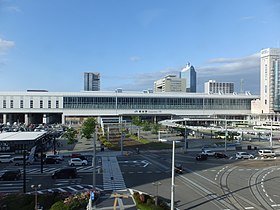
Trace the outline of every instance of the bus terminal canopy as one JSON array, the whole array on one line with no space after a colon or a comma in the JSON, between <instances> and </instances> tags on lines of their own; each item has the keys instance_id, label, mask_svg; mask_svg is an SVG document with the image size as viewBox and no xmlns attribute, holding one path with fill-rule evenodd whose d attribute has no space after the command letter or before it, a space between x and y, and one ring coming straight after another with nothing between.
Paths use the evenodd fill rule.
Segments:
<instances>
[{"instance_id":1,"label":"bus terminal canopy","mask_svg":"<svg viewBox=\"0 0 280 210\"><path fill-rule=\"evenodd\" d=\"M39 139L45 135L46 135L47 132L43 131L44 132L8 132L0 133L0 142L6 141L4 142L17 141L35 141Z\"/></svg>"}]
</instances>

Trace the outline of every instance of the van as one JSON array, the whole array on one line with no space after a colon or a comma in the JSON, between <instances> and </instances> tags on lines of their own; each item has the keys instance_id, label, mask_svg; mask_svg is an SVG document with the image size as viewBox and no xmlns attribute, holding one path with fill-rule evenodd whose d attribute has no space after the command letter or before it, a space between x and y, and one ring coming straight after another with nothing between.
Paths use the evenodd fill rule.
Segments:
<instances>
[{"instance_id":1,"label":"van","mask_svg":"<svg viewBox=\"0 0 280 210\"><path fill-rule=\"evenodd\" d=\"M24 164L24 160L23 156L17 156L13 158L13 164L17 166L22 165ZM25 161L26 165L30 165L34 162L33 159L32 159L27 156L26 159L26 163Z\"/></svg>"},{"instance_id":2,"label":"van","mask_svg":"<svg viewBox=\"0 0 280 210\"><path fill-rule=\"evenodd\" d=\"M276 156L274 152L271 150L259 150L258 153L261 157L266 157L264 158L269 157L275 157Z\"/></svg>"},{"instance_id":3,"label":"van","mask_svg":"<svg viewBox=\"0 0 280 210\"><path fill-rule=\"evenodd\" d=\"M13 161L13 157L10 155L0 155L0 163L12 163Z\"/></svg>"},{"instance_id":4,"label":"van","mask_svg":"<svg viewBox=\"0 0 280 210\"><path fill-rule=\"evenodd\" d=\"M56 171L52 174L52 179L68 179L66 178L70 179L78 177L77 176L77 169L73 167L66 167L68 168L63 168Z\"/></svg>"}]
</instances>

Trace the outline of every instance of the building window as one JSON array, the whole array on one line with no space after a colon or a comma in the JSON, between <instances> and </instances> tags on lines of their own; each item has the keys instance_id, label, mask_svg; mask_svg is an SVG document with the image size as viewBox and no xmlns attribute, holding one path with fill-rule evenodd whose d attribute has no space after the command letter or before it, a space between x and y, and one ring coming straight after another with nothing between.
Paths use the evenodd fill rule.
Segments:
<instances>
[{"instance_id":1,"label":"building window","mask_svg":"<svg viewBox=\"0 0 280 210\"><path fill-rule=\"evenodd\" d=\"M20 108L23 108L23 100L20 100Z\"/></svg>"},{"instance_id":2,"label":"building window","mask_svg":"<svg viewBox=\"0 0 280 210\"><path fill-rule=\"evenodd\" d=\"M30 108L33 108L33 100L30 100Z\"/></svg>"},{"instance_id":3,"label":"building window","mask_svg":"<svg viewBox=\"0 0 280 210\"><path fill-rule=\"evenodd\" d=\"M265 100L265 104L267 104L267 100Z\"/></svg>"},{"instance_id":4,"label":"building window","mask_svg":"<svg viewBox=\"0 0 280 210\"><path fill-rule=\"evenodd\" d=\"M51 106L51 100L48 100L48 107L50 110Z\"/></svg>"},{"instance_id":5,"label":"building window","mask_svg":"<svg viewBox=\"0 0 280 210\"><path fill-rule=\"evenodd\" d=\"M59 108L59 102L60 101L56 100L56 108Z\"/></svg>"},{"instance_id":6,"label":"building window","mask_svg":"<svg viewBox=\"0 0 280 210\"><path fill-rule=\"evenodd\" d=\"M3 100L3 108L6 108L6 100Z\"/></svg>"},{"instance_id":7,"label":"building window","mask_svg":"<svg viewBox=\"0 0 280 210\"><path fill-rule=\"evenodd\" d=\"M11 100L10 103L10 108L13 108L14 102L13 104L13 100Z\"/></svg>"},{"instance_id":8,"label":"building window","mask_svg":"<svg viewBox=\"0 0 280 210\"><path fill-rule=\"evenodd\" d=\"M40 108L43 108L43 100L40 100Z\"/></svg>"}]
</instances>

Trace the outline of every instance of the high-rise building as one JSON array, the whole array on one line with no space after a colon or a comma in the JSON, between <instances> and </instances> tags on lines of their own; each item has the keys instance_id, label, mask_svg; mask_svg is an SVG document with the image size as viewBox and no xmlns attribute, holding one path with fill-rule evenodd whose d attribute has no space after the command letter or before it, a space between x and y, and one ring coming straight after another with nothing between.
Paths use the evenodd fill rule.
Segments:
<instances>
[{"instance_id":1,"label":"high-rise building","mask_svg":"<svg viewBox=\"0 0 280 210\"><path fill-rule=\"evenodd\" d=\"M204 92L208 94L232 94L234 91L234 83L232 82L217 82L214 80L209 80L209 81L204 83Z\"/></svg>"},{"instance_id":2,"label":"high-rise building","mask_svg":"<svg viewBox=\"0 0 280 210\"><path fill-rule=\"evenodd\" d=\"M94 72L84 72L84 91L100 91L100 73Z\"/></svg>"},{"instance_id":3,"label":"high-rise building","mask_svg":"<svg viewBox=\"0 0 280 210\"><path fill-rule=\"evenodd\" d=\"M260 83L261 113L271 113L280 112L280 48L269 48L261 50L260 74L260 78L261 82Z\"/></svg>"},{"instance_id":4,"label":"high-rise building","mask_svg":"<svg viewBox=\"0 0 280 210\"><path fill-rule=\"evenodd\" d=\"M185 79L186 81L186 92L196 92L196 72L193 66L188 63L181 71L179 75L179 76L181 79Z\"/></svg>"},{"instance_id":5,"label":"high-rise building","mask_svg":"<svg viewBox=\"0 0 280 210\"><path fill-rule=\"evenodd\" d=\"M186 88L186 81L187 80L176 77L176 75L168 75L163 78L154 82L154 92L185 92Z\"/></svg>"}]
</instances>

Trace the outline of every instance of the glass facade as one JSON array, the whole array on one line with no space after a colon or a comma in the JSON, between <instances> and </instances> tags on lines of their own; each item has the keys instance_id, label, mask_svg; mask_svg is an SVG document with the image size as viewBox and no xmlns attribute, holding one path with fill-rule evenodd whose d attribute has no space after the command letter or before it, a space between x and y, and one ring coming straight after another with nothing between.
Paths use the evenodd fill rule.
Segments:
<instances>
[{"instance_id":1,"label":"glass facade","mask_svg":"<svg viewBox=\"0 0 280 210\"><path fill-rule=\"evenodd\" d=\"M133 109L147 109L153 110L172 109L205 110L214 110L212 109L221 110L251 110L251 99L247 98L197 98L169 97L104 97L97 97L63 97L63 108L68 109Z\"/></svg>"}]
</instances>

